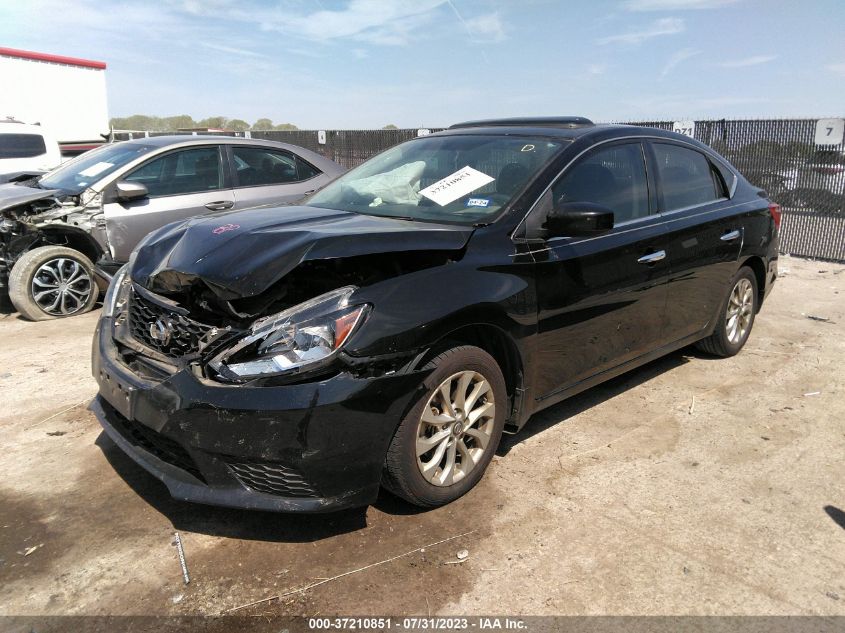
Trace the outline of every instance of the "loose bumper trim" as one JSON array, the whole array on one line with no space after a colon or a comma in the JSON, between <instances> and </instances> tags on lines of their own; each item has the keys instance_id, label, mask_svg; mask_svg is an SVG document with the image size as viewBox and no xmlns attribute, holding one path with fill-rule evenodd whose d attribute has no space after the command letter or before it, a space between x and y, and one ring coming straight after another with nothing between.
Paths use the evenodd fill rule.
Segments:
<instances>
[{"instance_id":1,"label":"loose bumper trim","mask_svg":"<svg viewBox=\"0 0 845 633\"><path fill-rule=\"evenodd\" d=\"M366 505L374 500L373 490L364 489L329 498L288 498L243 487L211 487L185 471L165 461L130 441L117 429L119 425L114 418L120 415L98 395L89 407L109 437L126 455L151 474L164 483L172 497L179 500L204 504L244 509L292 512L326 512L344 508Z\"/></svg>"}]
</instances>

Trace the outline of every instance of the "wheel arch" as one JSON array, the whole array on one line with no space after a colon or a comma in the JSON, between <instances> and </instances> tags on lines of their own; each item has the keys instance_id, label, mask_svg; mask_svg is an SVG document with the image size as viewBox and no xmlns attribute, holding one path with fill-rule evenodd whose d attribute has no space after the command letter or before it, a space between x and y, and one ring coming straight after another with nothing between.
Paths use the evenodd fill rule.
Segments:
<instances>
[{"instance_id":1,"label":"wheel arch","mask_svg":"<svg viewBox=\"0 0 845 633\"><path fill-rule=\"evenodd\" d=\"M50 245L65 246L78 251L84 255L94 264L104 255L104 251L92 236L83 230L77 228L66 226L59 226L55 228L49 227L42 229L43 237L42 243L37 245Z\"/></svg>"},{"instance_id":2,"label":"wheel arch","mask_svg":"<svg viewBox=\"0 0 845 633\"><path fill-rule=\"evenodd\" d=\"M743 261L740 267L749 267L754 273L757 282L758 300L758 307L757 311L759 312L765 297L766 275L766 266L762 258L758 256L750 256Z\"/></svg>"},{"instance_id":3,"label":"wheel arch","mask_svg":"<svg viewBox=\"0 0 845 633\"><path fill-rule=\"evenodd\" d=\"M424 366L428 361L446 348L462 345L470 345L480 348L492 356L499 366L504 378L509 401L509 413L506 419L506 426L518 425L514 418L519 414L520 396L523 389L524 375L524 366L521 354L516 343L510 335L498 326L488 323L474 323L461 326L443 335L429 347L428 351L417 363L418 368Z\"/></svg>"}]
</instances>

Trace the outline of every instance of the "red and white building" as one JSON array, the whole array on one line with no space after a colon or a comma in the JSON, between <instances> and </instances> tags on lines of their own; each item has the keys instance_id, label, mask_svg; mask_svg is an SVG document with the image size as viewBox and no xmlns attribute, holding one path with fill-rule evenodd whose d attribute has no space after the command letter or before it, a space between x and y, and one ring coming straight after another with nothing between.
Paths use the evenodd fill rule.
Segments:
<instances>
[{"instance_id":1,"label":"red and white building","mask_svg":"<svg viewBox=\"0 0 845 633\"><path fill-rule=\"evenodd\" d=\"M107 63L96 61L0 47L0 120L11 117L26 123L39 123L59 141L63 154L69 155L76 154L103 143L110 131L109 126L105 72Z\"/></svg>"}]
</instances>

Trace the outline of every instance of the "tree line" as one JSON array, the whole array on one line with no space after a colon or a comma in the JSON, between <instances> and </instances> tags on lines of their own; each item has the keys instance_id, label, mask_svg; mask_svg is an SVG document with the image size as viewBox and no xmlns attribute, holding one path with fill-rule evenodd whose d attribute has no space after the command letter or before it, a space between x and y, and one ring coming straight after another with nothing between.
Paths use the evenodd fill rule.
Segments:
<instances>
[{"instance_id":1,"label":"tree line","mask_svg":"<svg viewBox=\"0 0 845 633\"><path fill-rule=\"evenodd\" d=\"M241 119L231 119L221 116L210 117L196 121L190 115L180 115L164 117L137 114L127 117L117 117L110 120L111 129L120 130L145 131L176 131L180 129L201 128L216 128L242 132L248 130L264 131L275 130L298 130L297 126L290 123L274 124L270 118L261 118L251 124Z\"/></svg>"}]
</instances>

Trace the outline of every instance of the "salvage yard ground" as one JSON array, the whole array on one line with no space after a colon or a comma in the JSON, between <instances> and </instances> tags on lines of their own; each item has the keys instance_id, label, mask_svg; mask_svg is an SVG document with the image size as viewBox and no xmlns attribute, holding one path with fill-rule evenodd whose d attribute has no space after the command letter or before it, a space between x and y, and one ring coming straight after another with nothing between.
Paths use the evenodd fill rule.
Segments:
<instances>
[{"instance_id":1,"label":"salvage yard ground","mask_svg":"<svg viewBox=\"0 0 845 633\"><path fill-rule=\"evenodd\" d=\"M335 515L297 516L227 510L174 502L160 483L128 459L109 441L85 406L97 390L90 374L90 345L97 314L53 322L29 323L12 314L0 316L0 435L3 475L0 485L0 614L214 614L277 595L283 596L235 612L246 614L845 614L845 266L782 257L782 276L760 315L746 349L738 357L719 361L684 349L535 416L520 435L507 438L481 484L456 504L422 513L386 495L374 507ZM173 537L174 530L181 534L192 582L184 586ZM290 591L413 551L407 555L295 593ZM460 563L455 553L465 548L470 555ZM426 545L469 532L439 545Z\"/></svg>"}]
</instances>

